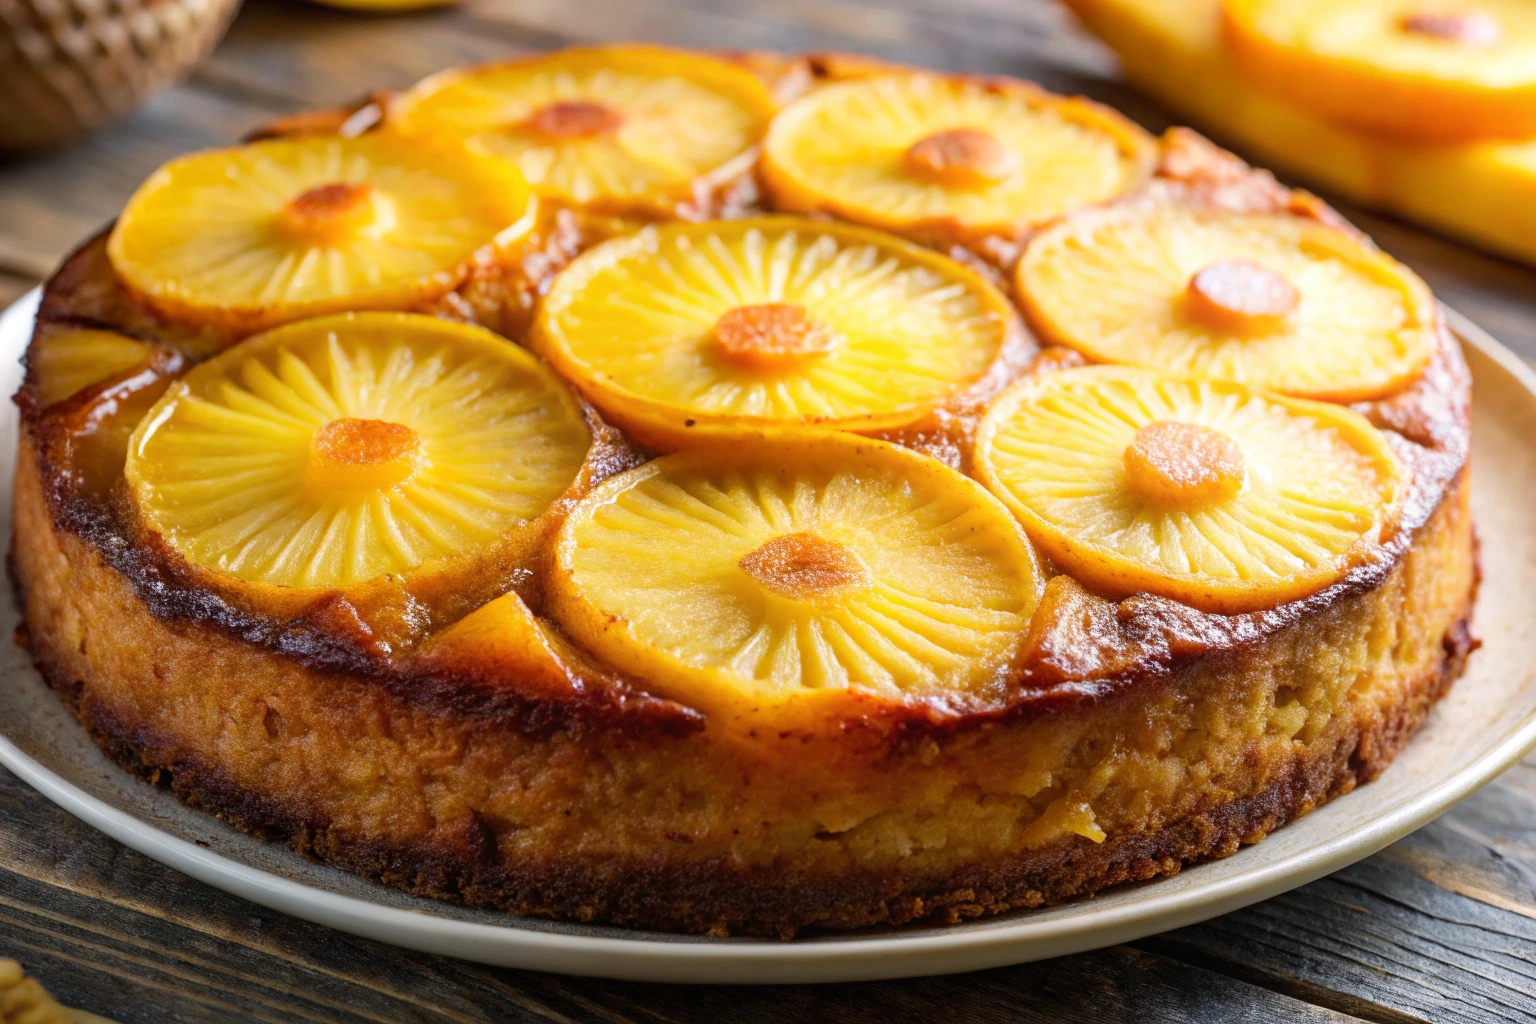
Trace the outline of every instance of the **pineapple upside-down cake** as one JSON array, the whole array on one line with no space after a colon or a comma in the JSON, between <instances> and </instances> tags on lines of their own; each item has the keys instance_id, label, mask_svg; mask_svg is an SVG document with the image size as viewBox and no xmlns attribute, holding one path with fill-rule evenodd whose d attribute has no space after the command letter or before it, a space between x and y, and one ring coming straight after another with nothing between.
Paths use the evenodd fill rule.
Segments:
<instances>
[{"instance_id":1,"label":"pineapple upside-down cake","mask_svg":"<svg viewBox=\"0 0 1536 1024\"><path fill-rule=\"evenodd\" d=\"M955 921L1064 899L1226 854L1380 773L1462 669L1477 575L1468 500L1468 374L1426 285L1324 206L1179 129L1157 140L1114 112L1017 82L942 75L849 56L710 55L611 45L449 72L354 108L288 118L245 145L176 159L143 183L111 230L83 245L48 282L26 366L12 559L32 651L44 675L109 755L237 826L408 891L521 913L663 930L777 935L923 919Z\"/></svg>"}]
</instances>

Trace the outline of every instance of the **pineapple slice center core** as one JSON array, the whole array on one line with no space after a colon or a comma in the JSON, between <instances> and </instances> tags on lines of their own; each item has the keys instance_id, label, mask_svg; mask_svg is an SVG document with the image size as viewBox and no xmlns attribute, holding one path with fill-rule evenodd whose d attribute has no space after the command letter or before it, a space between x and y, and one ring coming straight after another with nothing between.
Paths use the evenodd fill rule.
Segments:
<instances>
[{"instance_id":1,"label":"pineapple slice center core","mask_svg":"<svg viewBox=\"0 0 1536 1024\"><path fill-rule=\"evenodd\" d=\"M804 306L796 303L767 303L736 307L723 314L715 324L713 338L718 351L731 362L748 369L761 370L782 369L831 352L837 345L837 335L833 330L810 316Z\"/></svg>"},{"instance_id":2,"label":"pineapple slice center core","mask_svg":"<svg viewBox=\"0 0 1536 1024\"><path fill-rule=\"evenodd\" d=\"M313 187L292 198L281 209L279 218L285 232L304 241L324 243L338 240L354 234L375 222L378 216L375 191L371 185L337 182Z\"/></svg>"},{"instance_id":3,"label":"pineapple slice center core","mask_svg":"<svg viewBox=\"0 0 1536 1024\"><path fill-rule=\"evenodd\" d=\"M962 188L978 188L994 184L1006 178L1016 170L1017 161L1014 154L992 134L975 128L962 127L938 132L916 142L906 151L905 160L908 171L915 176L944 186Z\"/></svg>"},{"instance_id":4,"label":"pineapple slice center core","mask_svg":"<svg viewBox=\"0 0 1536 1024\"><path fill-rule=\"evenodd\" d=\"M1241 490L1244 480L1244 461L1241 449L1233 439L1219 432L1197 424L1169 421L1155 421L1140 428L1123 454L1128 487L1135 495L1155 505L1179 508L1206 506L1232 498Z\"/></svg>"},{"instance_id":5,"label":"pineapple slice center core","mask_svg":"<svg viewBox=\"0 0 1536 1024\"><path fill-rule=\"evenodd\" d=\"M420 438L416 431L403 424L383 420L346 417L328 422L315 432L310 445L309 477L311 484L327 492L338 491L353 493L386 490L404 483L414 475L419 465L421 453Z\"/></svg>"},{"instance_id":6,"label":"pineapple slice center core","mask_svg":"<svg viewBox=\"0 0 1536 1024\"><path fill-rule=\"evenodd\" d=\"M1455 11L1441 11L1426 10L1403 15L1398 26L1406 33L1439 41L1474 47L1494 45L1502 36L1502 27L1493 17L1483 12L1465 10Z\"/></svg>"},{"instance_id":7,"label":"pineapple slice center core","mask_svg":"<svg viewBox=\"0 0 1536 1024\"><path fill-rule=\"evenodd\" d=\"M841 544L806 532L797 532L780 536L768 541L737 561L737 565L759 584L776 595L793 600L811 600L869 585L871 581L869 570L854 552Z\"/></svg>"},{"instance_id":8,"label":"pineapple slice center core","mask_svg":"<svg viewBox=\"0 0 1536 1024\"><path fill-rule=\"evenodd\" d=\"M1241 259L1222 259L1210 264L1192 276L1186 290L1186 307L1196 320L1216 329L1237 334L1256 334L1274 330L1284 325L1300 301L1300 293L1283 275L1253 262Z\"/></svg>"},{"instance_id":9,"label":"pineapple slice center core","mask_svg":"<svg viewBox=\"0 0 1536 1024\"><path fill-rule=\"evenodd\" d=\"M528 119L527 123L534 133L550 141L573 141L609 136L617 132L623 123L623 116L611 107L590 101L560 101L542 107Z\"/></svg>"}]
</instances>

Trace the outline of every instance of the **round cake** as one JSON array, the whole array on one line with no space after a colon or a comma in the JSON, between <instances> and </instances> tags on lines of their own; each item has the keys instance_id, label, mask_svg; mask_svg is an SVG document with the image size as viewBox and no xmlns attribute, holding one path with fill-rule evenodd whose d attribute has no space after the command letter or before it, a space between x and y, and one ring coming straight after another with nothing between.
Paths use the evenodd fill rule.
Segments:
<instances>
[{"instance_id":1,"label":"round cake","mask_svg":"<svg viewBox=\"0 0 1536 1024\"><path fill-rule=\"evenodd\" d=\"M11 561L37 666L109 757L239 828L409 892L512 912L662 931L776 936L922 920L952 922L1064 900L1227 854L1382 772L1464 667L1477 572L1467 487L1469 374L1426 285L1324 206L1181 129L1156 140L1113 111L1020 82L947 75L846 56L713 55L609 45L448 72L361 106L284 119L241 146L177 158L146 180L113 226L70 256L47 285L25 368Z\"/></svg>"}]
</instances>

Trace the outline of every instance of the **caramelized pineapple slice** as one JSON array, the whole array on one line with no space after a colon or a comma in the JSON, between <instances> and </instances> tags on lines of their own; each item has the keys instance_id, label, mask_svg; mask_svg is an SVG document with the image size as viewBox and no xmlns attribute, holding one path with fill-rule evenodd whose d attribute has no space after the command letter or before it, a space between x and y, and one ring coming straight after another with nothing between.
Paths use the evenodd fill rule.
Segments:
<instances>
[{"instance_id":1,"label":"caramelized pineapple slice","mask_svg":"<svg viewBox=\"0 0 1536 1024\"><path fill-rule=\"evenodd\" d=\"M573 483L591 441L581 409L556 376L527 352L482 329L413 314L361 313L299 322L252 338L198 367L174 385L144 419L130 441L126 477L142 521L196 566L239 580L288 587L339 587L477 551L538 516Z\"/></svg>"},{"instance_id":2,"label":"caramelized pineapple slice","mask_svg":"<svg viewBox=\"0 0 1536 1024\"><path fill-rule=\"evenodd\" d=\"M683 207L694 208L702 196L749 173L757 144L775 107L767 88L747 69L709 57L651 46L625 45L569 49L504 63L444 72L419 83L392 108L390 125L412 135L448 135L467 140L473 148L511 160L537 189L561 200L611 211L671 215Z\"/></svg>"},{"instance_id":3,"label":"caramelized pineapple slice","mask_svg":"<svg viewBox=\"0 0 1536 1024\"><path fill-rule=\"evenodd\" d=\"M1021 382L996 401L978 428L974 463L981 480L1011 508L1043 551L1078 580L1114 599L1148 591L1223 615L1268 608L1318 592L1373 556L1395 522L1405 475L1383 436L1358 414L1339 406L1266 395L1233 383L1174 376L1131 368L1100 366L1066 370Z\"/></svg>"},{"instance_id":4,"label":"caramelized pineapple slice","mask_svg":"<svg viewBox=\"0 0 1536 1024\"><path fill-rule=\"evenodd\" d=\"M982 695L1008 663L1038 601L1042 578L1028 542L1004 508L973 482L938 462L903 448L834 431L777 432L721 449L668 455L601 484L570 515L557 538L549 597L555 616L572 637L605 660L674 698L707 710L798 701L820 695L962 700Z\"/></svg>"},{"instance_id":5,"label":"caramelized pineapple slice","mask_svg":"<svg viewBox=\"0 0 1536 1024\"><path fill-rule=\"evenodd\" d=\"M26 356L29 384L39 406L45 408L110 379L146 362L154 352L154 346L142 340L111 330L59 324L42 325Z\"/></svg>"},{"instance_id":6,"label":"caramelized pineapple slice","mask_svg":"<svg viewBox=\"0 0 1536 1024\"><path fill-rule=\"evenodd\" d=\"M977 273L935 253L865 229L793 218L659 225L603 244L580 257L558 277L543 301L531 343L615 422L652 447L671 449L704 435L746 427L814 423L856 430L889 429L912 421L988 377L1009 346L1022 344L1018 325L1005 297Z\"/></svg>"},{"instance_id":7,"label":"caramelized pineapple slice","mask_svg":"<svg viewBox=\"0 0 1536 1024\"><path fill-rule=\"evenodd\" d=\"M1296 216L1240 213L1174 204L1134 204L1072 216L1033 238L1016 269L1016 289L1034 326L1045 336L1095 359L1231 380L1300 397L1341 401L1362 400L1394 392L1418 376L1434 354L1438 321L1433 297L1419 277L1363 240L1341 230Z\"/></svg>"},{"instance_id":8,"label":"caramelized pineapple slice","mask_svg":"<svg viewBox=\"0 0 1536 1024\"><path fill-rule=\"evenodd\" d=\"M1115 197L1140 183L1150 171L1153 140L1120 115L1083 100L1058 97L1021 82L1000 82L912 73L854 79L816 90L785 108L775 119L764 142L763 180L778 209L827 213L901 232L953 233L962 241L987 236L1011 237L1069 210Z\"/></svg>"},{"instance_id":9,"label":"caramelized pineapple slice","mask_svg":"<svg viewBox=\"0 0 1536 1024\"><path fill-rule=\"evenodd\" d=\"M1342 125L1412 142L1450 143L1492 138L1524 140L1536 134L1536 7L1523 0L1223 0L1224 34L1233 67L1261 88Z\"/></svg>"},{"instance_id":10,"label":"caramelized pineapple slice","mask_svg":"<svg viewBox=\"0 0 1536 1024\"><path fill-rule=\"evenodd\" d=\"M442 632L436 634L413 653L412 668L514 687L521 693L557 699L572 697L576 691L575 676L550 629L533 614L517 592L506 592L480 606Z\"/></svg>"},{"instance_id":11,"label":"caramelized pineapple slice","mask_svg":"<svg viewBox=\"0 0 1536 1024\"><path fill-rule=\"evenodd\" d=\"M474 260L524 234L533 221L531 194L514 168L448 140L406 140L380 132L354 138L318 136L270 140L182 157L160 168L133 195L110 237L108 252L115 271L139 299L171 319L242 333L312 315L346 309L406 309L446 293L462 280Z\"/></svg>"}]
</instances>

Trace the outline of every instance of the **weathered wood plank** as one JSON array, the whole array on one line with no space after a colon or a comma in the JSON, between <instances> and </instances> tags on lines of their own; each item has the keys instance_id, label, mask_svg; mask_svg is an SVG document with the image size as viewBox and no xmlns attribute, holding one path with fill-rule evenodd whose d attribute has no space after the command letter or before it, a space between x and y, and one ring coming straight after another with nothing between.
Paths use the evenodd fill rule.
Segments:
<instances>
[{"instance_id":1,"label":"weathered wood plank","mask_svg":"<svg viewBox=\"0 0 1536 1024\"><path fill-rule=\"evenodd\" d=\"M1140 947L1216 969L1316 1003L1381 1020L1472 1021L1536 1021L1536 758L1531 758L1432 824L1369 859L1318 882L1231 915L1144 942Z\"/></svg>"},{"instance_id":2,"label":"weathered wood plank","mask_svg":"<svg viewBox=\"0 0 1536 1024\"><path fill-rule=\"evenodd\" d=\"M1345 1021L1359 1019L1284 997L1144 951L1117 947L1049 962L943 978L877 984L745 989L601 984L582 987L582 993L633 1020L659 1024L724 1020L752 1024L797 1020L835 1020L849 1024L884 1024L891 1021L966 1022L1024 1022L1044 1024L1102 1024L1106 1022L1198 1021L1209 1022Z\"/></svg>"},{"instance_id":3,"label":"weathered wood plank","mask_svg":"<svg viewBox=\"0 0 1536 1024\"><path fill-rule=\"evenodd\" d=\"M345 103L372 90L403 87L430 73L450 65L503 58L524 50L562 45L567 39L532 34L520 47L504 33L469 28L455 9L442 9L392 17L360 17L354 13L290 1L246 5L217 51L194 74L191 85L243 103L279 106L289 110ZM293 39L304 39L304 45L291 45Z\"/></svg>"},{"instance_id":4,"label":"weathered wood plank","mask_svg":"<svg viewBox=\"0 0 1536 1024\"><path fill-rule=\"evenodd\" d=\"M11 775L0 770L0 956L19 959L61 999L128 1024L243 1020L319 1024L472 1024L535 1021L775 1021L792 1018L871 1022L912 1018L936 1021L1169 1022L1345 1021L1351 1018L1208 970L1125 947L1055 961L958 977L866 985L749 989L642 985L574 980L483 967L414 954L343 935L259 908L177 875L122 847L48 804Z\"/></svg>"},{"instance_id":5,"label":"weathered wood plank","mask_svg":"<svg viewBox=\"0 0 1536 1024\"><path fill-rule=\"evenodd\" d=\"M0 308L7 306L38 283L40 279L29 275L12 273L0 267Z\"/></svg>"}]
</instances>

